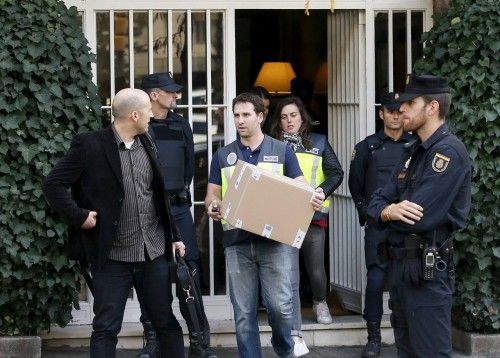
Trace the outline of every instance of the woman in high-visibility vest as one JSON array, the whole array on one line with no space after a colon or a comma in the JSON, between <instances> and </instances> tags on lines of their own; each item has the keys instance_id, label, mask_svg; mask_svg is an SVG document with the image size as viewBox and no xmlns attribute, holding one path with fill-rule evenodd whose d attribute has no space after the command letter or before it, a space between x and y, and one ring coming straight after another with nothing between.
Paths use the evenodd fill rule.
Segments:
<instances>
[{"instance_id":1,"label":"woman in high-visibility vest","mask_svg":"<svg viewBox=\"0 0 500 358\"><path fill-rule=\"evenodd\" d=\"M277 106L271 126L271 133L274 137L287 143L294 149L304 176L310 185L315 188L321 187L328 198L343 180L343 171L336 155L325 135L310 133L312 121L303 103L298 97L291 96L281 100ZM326 300L327 296L327 280L324 262L325 252L325 233L328 223L329 200L325 200L322 210L315 213L302 246L302 252L307 273L310 280L313 297L313 309L318 323L329 324L332 320ZM299 262L297 253L297 262L293 277L294 293L294 323L292 329L292 335L295 341L295 355L307 354L308 350L301 336L301 311L299 291Z\"/></svg>"}]
</instances>

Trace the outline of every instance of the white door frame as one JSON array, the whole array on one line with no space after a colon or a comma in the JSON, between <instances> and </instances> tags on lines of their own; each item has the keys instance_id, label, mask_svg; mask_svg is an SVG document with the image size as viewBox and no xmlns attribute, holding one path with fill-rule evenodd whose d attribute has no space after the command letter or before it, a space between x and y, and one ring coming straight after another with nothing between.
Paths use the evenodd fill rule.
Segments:
<instances>
[{"instance_id":1,"label":"white door frame","mask_svg":"<svg viewBox=\"0 0 500 358\"><path fill-rule=\"evenodd\" d=\"M264 10L277 9L304 9L305 0L256 0L252 1L244 0L207 0L203 1L193 0L180 1L166 0L124 0L120 1L108 0L64 0L68 6L75 6L84 13L83 18L83 27L92 52L96 54L96 10L147 10L151 9L160 10L221 10L225 12L224 23L224 42L225 46L224 63L226 76L225 81L226 114L224 127L225 131L224 136L227 144L236 138L236 131L232 122L231 109L228 101L236 95L235 9L260 9ZM374 16L376 10L425 10L425 17L424 32L432 26L432 0L410 0L402 2L397 0L375 0L371 1L347 0L336 0L335 5L335 10L352 9L363 10L366 25L365 52L365 69L364 78L361 82L362 99L360 106L359 130L352 134L359 140L375 131L374 122L366 118L374 118L375 110L375 98L374 94L375 82L374 56L375 52L373 40L374 36ZM213 304L219 308L226 307L221 314L217 315L219 319L231 319L232 315L228 295L224 296L211 296L204 301L208 312ZM85 302L80 302L81 311L73 311L73 324L91 323L92 314L92 299ZM328 0L310 0L309 6L311 10L329 10L332 2ZM96 79L96 64L92 64L92 73ZM213 232L212 222L210 220L210 236ZM330 226L330 237L332 241L333 231ZM137 312L137 306L131 309ZM330 133L329 140L334 139ZM347 179L347 168L343 168L346 172Z\"/></svg>"}]
</instances>

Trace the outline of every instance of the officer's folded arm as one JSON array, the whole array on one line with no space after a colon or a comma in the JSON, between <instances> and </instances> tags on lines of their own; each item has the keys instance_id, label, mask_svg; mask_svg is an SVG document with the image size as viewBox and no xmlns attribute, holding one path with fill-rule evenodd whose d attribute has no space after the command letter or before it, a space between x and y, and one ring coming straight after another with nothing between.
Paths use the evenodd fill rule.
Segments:
<instances>
[{"instance_id":1,"label":"officer's folded arm","mask_svg":"<svg viewBox=\"0 0 500 358\"><path fill-rule=\"evenodd\" d=\"M408 200L404 200L398 203L393 203L385 207L382 211L380 215L380 219L384 222L395 221L402 221L410 225L414 225L418 221L420 221L423 216L423 208L419 205Z\"/></svg>"}]
</instances>

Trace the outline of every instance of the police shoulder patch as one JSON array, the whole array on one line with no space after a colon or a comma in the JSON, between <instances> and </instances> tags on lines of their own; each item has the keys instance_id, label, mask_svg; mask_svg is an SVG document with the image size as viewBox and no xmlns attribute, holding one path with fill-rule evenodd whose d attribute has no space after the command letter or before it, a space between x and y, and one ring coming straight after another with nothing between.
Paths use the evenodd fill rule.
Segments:
<instances>
[{"instance_id":1,"label":"police shoulder patch","mask_svg":"<svg viewBox=\"0 0 500 358\"><path fill-rule=\"evenodd\" d=\"M356 155L356 149L354 149L351 156L351 161L355 159Z\"/></svg>"},{"instance_id":2,"label":"police shoulder patch","mask_svg":"<svg viewBox=\"0 0 500 358\"><path fill-rule=\"evenodd\" d=\"M439 172L444 172L449 164L450 160L450 158L439 153L436 153L432 161L432 169L436 172L441 173Z\"/></svg>"}]
</instances>

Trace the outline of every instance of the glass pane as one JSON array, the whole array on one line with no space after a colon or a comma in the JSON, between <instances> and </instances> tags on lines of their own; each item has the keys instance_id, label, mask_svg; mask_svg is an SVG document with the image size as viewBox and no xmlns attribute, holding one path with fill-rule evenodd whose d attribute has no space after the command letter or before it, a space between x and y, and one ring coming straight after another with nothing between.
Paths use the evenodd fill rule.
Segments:
<instances>
[{"instance_id":1,"label":"glass pane","mask_svg":"<svg viewBox=\"0 0 500 358\"><path fill-rule=\"evenodd\" d=\"M153 73L168 72L168 12L154 12L153 15Z\"/></svg>"},{"instance_id":2,"label":"glass pane","mask_svg":"<svg viewBox=\"0 0 500 358\"><path fill-rule=\"evenodd\" d=\"M77 16L77 22L82 30L83 32L84 28L83 25L84 13L83 11L78 11Z\"/></svg>"},{"instance_id":3,"label":"glass pane","mask_svg":"<svg viewBox=\"0 0 500 358\"><path fill-rule=\"evenodd\" d=\"M205 12L193 12L191 26L192 24L192 65L193 91L192 96L193 104L202 105L207 103L207 92L206 69L206 64L207 60L206 55L206 16Z\"/></svg>"},{"instance_id":4,"label":"glass pane","mask_svg":"<svg viewBox=\"0 0 500 358\"><path fill-rule=\"evenodd\" d=\"M97 49L97 58L96 62L97 72L97 81L98 93L102 104L107 106L111 105L110 84L110 60L109 56L110 46L109 12L96 12L96 27Z\"/></svg>"},{"instance_id":5,"label":"glass pane","mask_svg":"<svg viewBox=\"0 0 500 358\"><path fill-rule=\"evenodd\" d=\"M212 104L224 104L224 79L223 66L224 62L223 41L224 37L223 30L223 12L211 12L211 68L212 94Z\"/></svg>"},{"instance_id":6,"label":"glass pane","mask_svg":"<svg viewBox=\"0 0 500 358\"><path fill-rule=\"evenodd\" d=\"M210 295L210 262L208 223L208 217L205 212L205 206L200 204L194 206L194 213L195 231L200 257L200 268L199 266L201 289L203 295Z\"/></svg>"},{"instance_id":7,"label":"glass pane","mask_svg":"<svg viewBox=\"0 0 500 358\"><path fill-rule=\"evenodd\" d=\"M134 24L134 87L140 87L142 77L149 73L148 70L148 63L149 59L148 50L148 13L144 12L134 12L133 17L134 21L133 26Z\"/></svg>"},{"instance_id":8,"label":"glass pane","mask_svg":"<svg viewBox=\"0 0 500 358\"><path fill-rule=\"evenodd\" d=\"M404 90L407 71L407 48L406 33L407 29L406 24L406 12L395 12L393 15L393 69L394 87L394 91L400 91Z\"/></svg>"},{"instance_id":9,"label":"glass pane","mask_svg":"<svg viewBox=\"0 0 500 358\"><path fill-rule=\"evenodd\" d=\"M423 12L412 11L411 16L411 24L412 56L412 69L414 63L420 58L422 57L423 51L423 47L420 41L423 31Z\"/></svg>"},{"instance_id":10,"label":"glass pane","mask_svg":"<svg viewBox=\"0 0 500 358\"><path fill-rule=\"evenodd\" d=\"M109 108L104 108L102 109L101 120L101 124L102 128L104 128L108 127L111 123L111 109Z\"/></svg>"},{"instance_id":11,"label":"glass pane","mask_svg":"<svg viewBox=\"0 0 500 358\"><path fill-rule=\"evenodd\" d=\"M194 201L203 201L205 196L206 191L208 168L209 168L207 146L207 109L193 109L193 134L195 146L195 164L194 187Z\"/></svg>"},{"instance_id":12,"label":"glass pane","mask_svg":"<svg viewBox=\"0 0 500 358\"><path fill-rule=\"evenodd\" d=\"M129 35L129 25L128 12L114 12L114 24L115 36L114 40L115 50L114 56L115 74L115 93L124 88L130 87L130 78Z\"/></svg>"},{"instance_id":13,"label":"glass pane","mask_svg":"<svg viewBox=\"0 0 500 358\"><path fill-rule=\"evenodd\" d=\"M376 105L375 108L375 119L374 117L375 123L375 128L376 132L382 129L383 127L383 122L380 118L379 116L379 112L382 108L382 106L380 105Z\"/></svg>"},{"instance_id":14,"label":"glass pane","mask_svg":"<svg viewBox=\"0 0 500 358\"><path fill-rule=\"evenodd\" d=\"M378 12L375 16L375 102L380 104L380 99L383 94L387 92L389 88L388 79L388 12Z\"/></svg>"},{"instance_id":15,"label":"glass pane","mask_svg":"<svg viewBox=\"0 0 500 358\"><path fill-rule=\"evenodd\" d=\"M215 295L223 295L227 294L226 287L226 268L225 261L224 250L222 246L222 238L223 232L222 227L220 221L218 222L214 222L213 228L214 232L213 240L214 244L214 291Z\"/></svg>"},{"instance_id":16,"label":"glass pane","mask_svg":"<svg viewBox=\"0 0 500 358\"><path fill-rule=\"evenodd\" d=\"M188 76L187 57L187 35L186 31L187 17L185 12L181 12L175 11L172 16L173 26L173 33L172 37L173 49L173 77L176 82L184 86L182 90L181 89L182 96L178 103L181 104L188 104L188 98L187 89L188 85L187 80Z\"/></svg>"},{"instance_id":17,"label":"glass pane","mask_svg":"<svg viewBox=\"0 0 500 358\"><path fill-rule=\"evenodd\" d=\"M213 108L212 111L212 141L213 143L217 142L223 146L224 136L225 111L225 107L221 107L217 108ZM215 152L215 150L212 151Z\"/></svg>"},{"instance_id":18,"label":"glass pane","mask_svg":"<svg viewBox=\"0 0 500 358\"><path fill-rule=\"evenodd\" d=\"M83 302L87 301L88 297L87 296L87 287L85 279L81 276L79 278L80 291L79 289L78 300L81 302Z\"/></svg>"}]
</instances>

